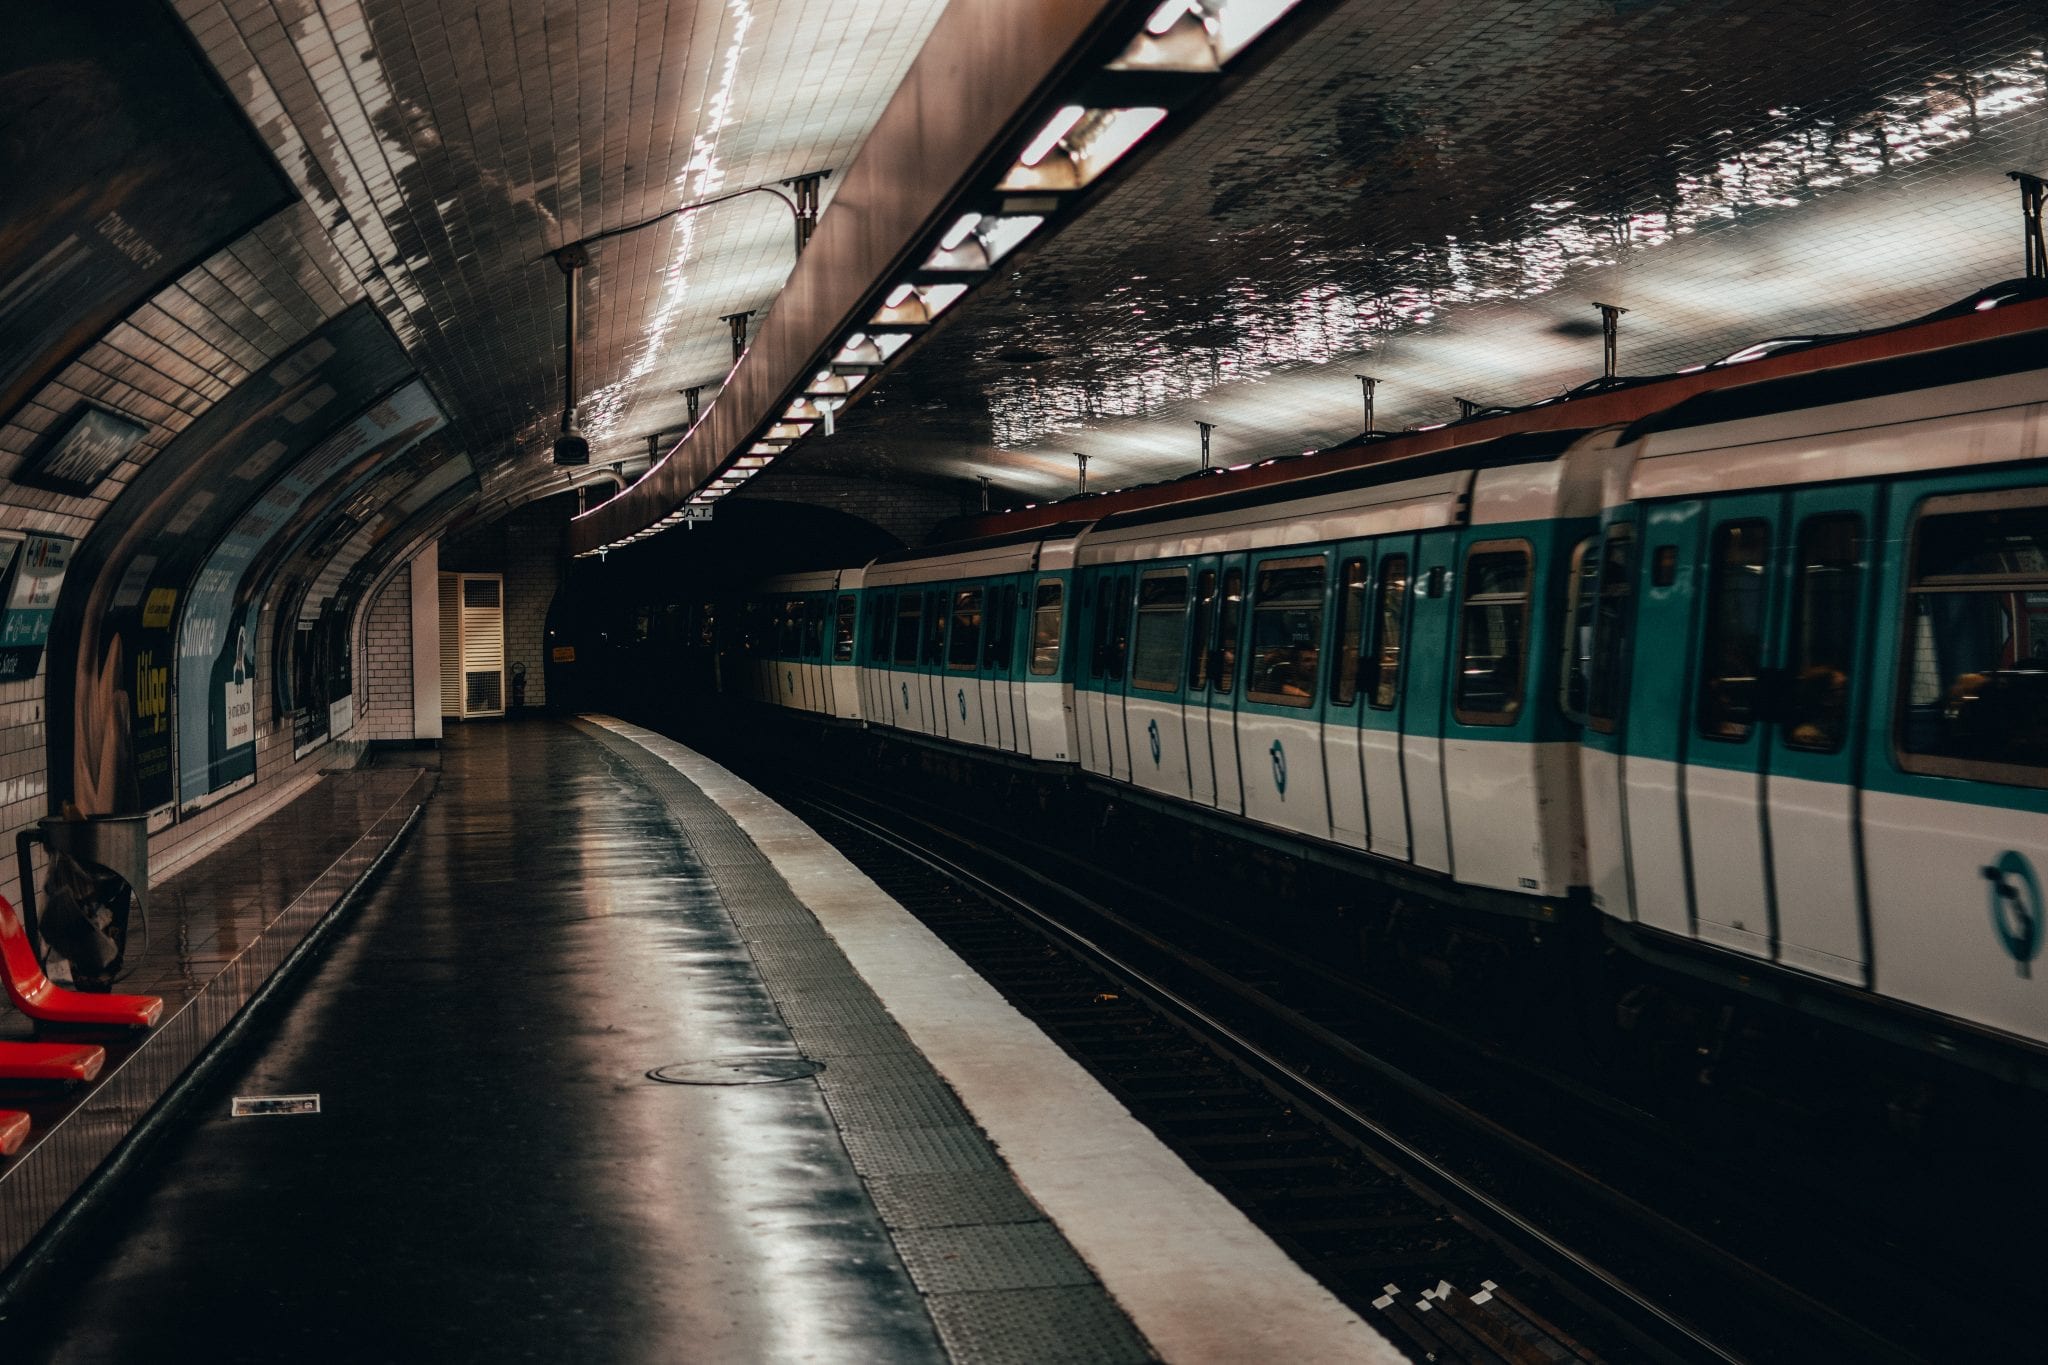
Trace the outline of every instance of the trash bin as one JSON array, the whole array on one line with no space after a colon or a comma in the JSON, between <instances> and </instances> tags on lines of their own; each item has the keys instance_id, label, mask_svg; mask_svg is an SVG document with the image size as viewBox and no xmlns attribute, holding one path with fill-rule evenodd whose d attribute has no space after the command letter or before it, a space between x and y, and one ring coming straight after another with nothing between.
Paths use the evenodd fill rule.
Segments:
<instances>
[{"instance_id":1,"label":"trash bin","mask_svg":"<svg viewBox=\"0 0 2048 1365\"><path fill-rule=\"evenodd\" d=\"M124 955L130 911L141 908L146 923L146 899L149 882L148 816L138 814L76 818L47 817L17 835L17 853L24 906L24 924L32 944L39 944L40 929L30 846L41 841L54 857L61 854L75 861L93 880L96 898L109 912L108 930L116 950L116 962Z\"/></svg>"}]
</instances>

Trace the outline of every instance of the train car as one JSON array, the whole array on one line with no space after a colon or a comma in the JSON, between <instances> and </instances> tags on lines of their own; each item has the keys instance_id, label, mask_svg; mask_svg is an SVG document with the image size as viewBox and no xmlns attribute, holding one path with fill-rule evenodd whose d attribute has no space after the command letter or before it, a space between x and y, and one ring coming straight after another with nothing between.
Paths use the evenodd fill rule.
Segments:
<instances>
[{"instance_id":1,"label":"train car","mask_svg":"<svg viewBox=\"0 0 2048 1365\"><path fill-rule=\"evenodd\" d=\"M762 582L743 604L740 646L748 693L753 699L840 720L859 721L862 715L854 658L859 629L863 568L854 568L783 576Z\"/></svg>"},{"instance_id":2,"label":"train car","mask_svg":"<svg viewBox=\"0 0 2048 1365\"><path fill-rule=\"evenodd\" d=\"M1085 535L1080 553L1083 645L1075 676L1079 763L1097 777L1515 897L1560 899L1584 881L1573 814L1577 805L1576 725L1560 705L1574 549L1597 528L1602 471L1614 461L1612 435L1565 431L1518 435L1430 457L1103 519Z\"/></svg>"},{"instance_id":3,"label":"train car","mask_svg":"<svg viewBox=\"0 0 2048 1365\"><path fill-rule=\"evenodd\" d=\"M860 662L860 702L870 724L1050 763L1069 764L1073 752L1071 694L1064 654L1076 539L1083 527L1073 524L931 552L907 552L877 560L865 570L865 609L869 626Z\"/></svg>"},{"instance_id":4,"label":"train car","mask_svg":"<svg viewBox=\"0 0 2048 1365\"><path fill-rule=\"evenodd\" d=\"M2043 942L2043 868L2048 866L2048 374L2038 333L1706 394L1637 424L1622 439L1627 463L1608 482L1597 576L1582 617L1592 639L1584 699L1584 815L1593 903L1655 945L1706 946L1751 968L1764 961L1853 993L1903 1007L1908 1028L1957 1021L2038 1043L2048 1042L2048 991L2030 970Z\"/></svg>"},{"instance_id":5,"label":"train car","mask_svg":"<svg viewBox=\"0 0 2048 1365\"><path fill-rule=\"evenodd\" d=\"M1549 919L1587 905L1613 938L1649 960L2002 1072L2048 1081L2048 999L2034 975L2048 914L2048 376L2038 332L1705 393L1626 428L1525 433L1413 459L876 561L862 580L858 710L870 726L1052 765L1154 807L1335 855L1425 900ZM790 580L793 604L849 582ZM787 673L773 700L800 705Z\"/></svg>"}]
</instances>

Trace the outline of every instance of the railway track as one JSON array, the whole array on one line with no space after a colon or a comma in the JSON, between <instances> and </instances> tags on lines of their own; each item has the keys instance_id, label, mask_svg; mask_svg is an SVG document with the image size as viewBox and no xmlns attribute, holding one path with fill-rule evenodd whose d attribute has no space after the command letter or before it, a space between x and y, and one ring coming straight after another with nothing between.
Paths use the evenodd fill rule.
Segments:
<instances>
[{"instance_id":1,"label":"railway track","mask_svg":"<svg viewBox=\"0 0 2048 1365\"><path fill-rule=\"evenodd\" d=\"M1469 1106L1242 980L970 836L823 784L808 782L791 803L1111 1088L1128 1107L1346 1301L1422 1361L1913 1359L1861 1328ZM1720 1305L1753 1329L1724 1336L1696 1327L1679 1305ZM1547 1230L1567 1225L1584 1234L1584 1244ZM1693 1292L1675 1295L1664 1281L1687 1280ZM1529 1210L1570 1209L1558 1222Z\"/></svg>"}]
</instances>

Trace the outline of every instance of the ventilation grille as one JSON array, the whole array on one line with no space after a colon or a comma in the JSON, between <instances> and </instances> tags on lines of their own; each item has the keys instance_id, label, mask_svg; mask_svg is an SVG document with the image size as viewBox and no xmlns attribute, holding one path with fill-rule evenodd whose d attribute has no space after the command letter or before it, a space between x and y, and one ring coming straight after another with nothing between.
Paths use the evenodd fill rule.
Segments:
<instances>
[{"instance_id":1,"label":"ventilation grille","mask_svg":"<svg viewBox=\"0 0 2048 1365\"><path fill-rule=\"evenodd\" d=\"M504 708L503 699L503 675L501 670L494 669L485 671L470 671L465 673L465 713L472 715L502 712Z\"/></svg>"},{"instance_id":2,"label":"ventilation grille","mask_svg":"<svg viewBox=\"0 0 2048 1365\"><path fill-rule=\"evenodd\" d=\"M501 586L499 580L493 577L465 577L463 581L463 607L468 608L498 608L501 604Z\"/></svg>"}]
</instances>

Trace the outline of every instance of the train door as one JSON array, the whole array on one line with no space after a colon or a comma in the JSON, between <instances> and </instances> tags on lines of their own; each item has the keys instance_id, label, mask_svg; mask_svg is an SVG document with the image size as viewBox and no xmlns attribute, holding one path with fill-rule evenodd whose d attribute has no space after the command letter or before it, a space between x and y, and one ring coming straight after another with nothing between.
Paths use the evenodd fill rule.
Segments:
<instances>
[{"instance_id":1,"label":"train door","mask_svg":"<svg viewBox=\"0 0 2048 1365\"><path fill-rule=\"evenodd\" d=\"M1764 791L1780 962L1856 985L1865 984L1869 964L1859 823L1860 753L1849 737L1862 733L1868 706L1871 532L1878 519L1878 489L1868 486L1791 491L1786 497L1783 623L1771 681Z\"/></svg>"},{"instance_id":2,"label":"train door","mask_svg":"<svg viewBox=\"0 0 2048 1365\"><path fill-rule=\"evenodd\" d=\"M1106 775L1109 769L1107 741L1105 696L1110 624L1107 600L1114 576L1106 569L1089 569L1078 575L1076 585L1080 605L1073 639L1078 652L1075 667L1076 728L1080 762L1085 771Z\"/></svg>"},{"instance_id":3,"label":"train door","mask_svg":"<svg viewBox=\"0 0 2048 1365\"><path fill-rule=\"evenodd\" d=\"M1712 499L1706 506L1704 594L1700 598L1694 694L1683 720L1690 725L1683 760L1683 793L1698 938L1739 952L1769 958L1775 937L1768 844L1761 806L1767 733L1768 644L1776 630L1781 495L1753 494Z\"/></svg>"},{"instance_id":4,"label":"train door","mask_svg":"<svg viewBox=\"0 0 2048 1365\"><path fill-rule=\"evenodd\" d=\"M1632 564L1616 564L1615 571L1631 573L1635 584L1635 646L1628 668L1624 770L1621 781L1622 818L1626 823L1627 892L1637 922L1687 937L1695 931L1690 862L1700 853L1689 841L1684 778L1693 739L1691 693L1696 670L1697 612L1701 596L1704 508L1698 500L1645 506L1641 515L1641 551Z\"/></svg>"},{"instance_id":5,"label":"train door","mask_svg":"<svg viewBox=\"0 0 2048 1365\"><path fill-rule=\"evenodd\" d=\"M1131 778L1137 786L1185 799L1190 791L1184 712L1184 663L1188 630L1189 568L1181 565L1143 570L1136 577L1136 609L1124 706L1131 749Z\"/></svg>"},{"instance_id":6,"label":"train door","mask_svg":"<svg viewBox=\"0 0 2048 1365\"><path fill-rule=\"evenodd\" d=\"M1123 781L1133 781L1132 753L1126 704L1127 680L1137 578L1132 566L1122 566L1114 575L1107 603L1109 626L1109 651L1106 663L1105 725L1110 777Z\"/></svg>"},{"instance_id":7,"label":"train door","mask_svg":"<svg viewBox=\"0 0 2048 1365\"><path fill-rule=\"evenodd\" d=\"M1416 865L1448 873L1453 869L1443 770L1443 740L1446 694L1456 617L1454 610L1458 535L1447 531L1421 535L1416 540L1416 569L1411 590L1406 689L1408 694L1403 707L1402 764L1408 807L1411 859Z\"/></svg>"},{"instance_id":8,"label":"train door","mask_svg":"<svg viewBox=\"0 0 2048 1365\"><path fill-rule=\"evenodd\" d=\"M870 723L894 726L895 722L892 694L888 682L895 623L895 593L870 590L863 593L863 614L865 625L864 665L861 671L863 714Z\"/></svg>"},{"instance_id":9,"label":"train door","mask_svg":"<svg viewBox=\"0 0 2048 1365\"><path fill-rule=\"evenodd\" d=\"M1414 536L1380 539L1371 587L1367 652L1361 676L1360 745L1366 807L1369 813L1368 849L1379 856L1407 861L1411 854L1402 744L1406 664L1415 553Z\"/></svg>"},{"instance_id":10,"label":"train door","mask_svg":"<svg viewBox=\"0 0 2048 1365\"><path fill-rule=\"evenodd\" d=\"M835 597L830 660L827 672L830 688L831 714L844 719L858 719L861 715L858 661L859 633L858 594L845 590Z\"/></svg>"},{"instance_id":11,"label":"train door","mask_svg":"<svg viewBox=\"0 0 2048 1365\"><path fill-rule=\"evenodd\" d=\"M925 733L938 737L947 737L952 730L947 697L946 645L948 624L951 616L951 593L945 584L929 586L924 593L924 636L919 659L919 668L922 687L918 690L923 703L922 726Z\"/></svg>"},{"instance_id":12,"label":"train door","mask_svg":"<svg viewBox=\"0 0 2048 1365\"><path fill-rule=\"evenodd\" d=\"M960 584L951 589L951 621L941 682L941 699L949 735L960 742L982 745L990 743L981 693L979 665L987 622L987 605L991 590L987 584Z\"/></svg>"},{"instance_id":13,"label":"train door","mask_svg":"<svg viewBox=\"0 0 2048 1365\"><path fill-rule=\"evenodd\" d=\"M1211 669L1215 661L1215 625L1220 576L1217 559L1207 558L1191 564L1192 582L1184 717L1190 779L1190 799L1198 804L1212 807L1217 804L1216 764L1212 748L1211 723Z\"/></svg>"},{"instance_id":14,"label":"train door","mask_svg":"<svg viewBox=\"0 0 2048 1365\"><path fill-rule=\"evenodd\" d=\"M1327 685L1328 638L1331 554L1324 550L1265 554L1253 559L1242 685L1237 717L1237 746L1246 815L1263 823L1319 837L1328 837L1330 825L1320 732L1319 700Z\"/></svg>"},{"instance_id":15,"label":"train door","mask_svg":"<svg viewBox=\"0 0 2048 1365\"><path fill-rule=\"evenodd\" d=\"M897 592L897 612L888 689L895 726L912 733L922 732L923 695L922 680L916 669L923 632L924 592L915 586L906 585Z\"/></svg>"},{"instance_id":16,"label":"train door","mask_svg":"<svg viewBox=\"0 0 2048 1365\"><path fill-rule=\"evenodd\" d=\"M1024 752L1039 760L1069 761L1068 735L1085 731L1085 726L1076 726L1069 708L1080 706L1085 661L1077 663L1068 654L1086 654L1081 644L1069 651L1068 640L1083 641L1078 613L1070 609L1070 583L1050 574L1037 579L1031 590L1031 606L1024 678ZM1074 679L1071 691L1065 683L1068 676Z\"/></svg>"},{"instance_id":17,"label":"train door","mask_svg":"<svg viewBox=\"0 0 2048 1365\"><path fill-rule=\"evenodd\" d=\"M989 581L985 586L981 655L977 675L985 743L1005 752L1015 749L1009 703L1009 662L1006 656L1006 643L1014 614L1015 582L1006 578Z\"/></svg>"},{"instance_id":18,"label":"train door","mask_svg":"<svg viewBox=\"0 0 2048 1365\"><path fill-rule=\"evenodd\" d=\"M1371 548L1367 542L1352 542L1339 548L1335 584L1333 646L1322 707L1322 746L1328 789L1331 839L1354 848L1365 849L1368 843L1368 819L1363 764L1363 731L1360 724L1359 683L1362 671L1370 593Z\"/></svg>"},{"instance_id":19,"label":"train door","mask_svg":"<svg viewBox=\"0 0 2048 1365\"><path fill-rule=\"evenodd\" d=\"M1217 809L1240 814L1245 808L1243 773L1238 759L1237 704L1242 681L1240 664L1243 641L1248 564L1245 554L1225 555L1219 562L1219 585L1216 605L1213 654L1210 670L1211 703L1208 712L1212 754L1216 770Z\"/></svg>"}]
</instances>

